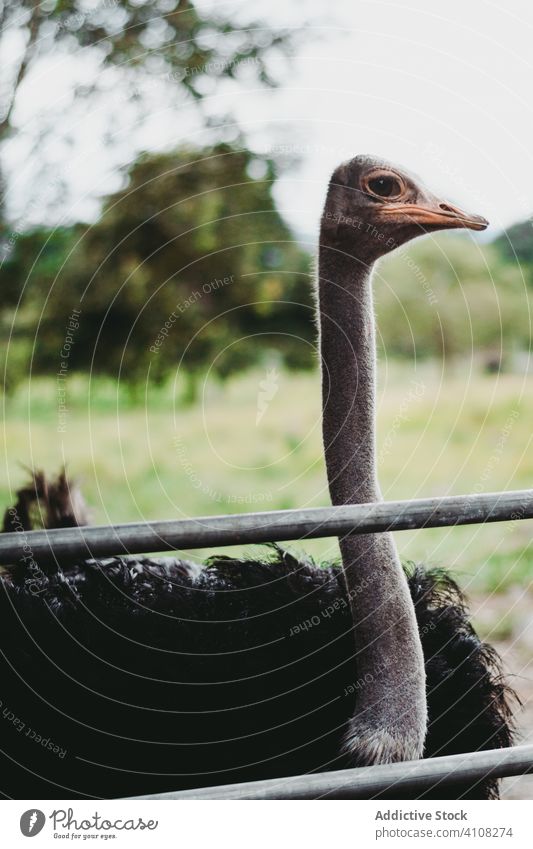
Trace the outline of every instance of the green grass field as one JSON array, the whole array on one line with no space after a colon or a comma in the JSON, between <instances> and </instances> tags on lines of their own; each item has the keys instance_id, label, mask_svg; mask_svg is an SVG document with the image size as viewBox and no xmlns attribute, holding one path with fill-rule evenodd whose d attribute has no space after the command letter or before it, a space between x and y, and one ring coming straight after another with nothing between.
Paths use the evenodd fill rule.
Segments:
<instances>
[{"instance_id":1,"label":"green grass field","mask_svg":"<svg viewBox=\"0 0 533 849\"><path fill-rule=\"evenodd\" d=\"M63 432L58 432L58 396L54 381L35 380L6 401L4 436L5 459L0 491L1 503L7 505L26 475L20 463L53 471L66 462L71 473L80 480L96 523L324 505L329 504L321 449L319 374L276 374L267 378L267 395L273 398L258 415L263 372L255 372L223 385L204 384L198 405L183 409L172 387L148 390L144 398L135 402L108 383L69 378ZM390 362L381 364L379 384L379 466L384 498L393 499L523 488L533 485L533 457L531 453L533 402L531 379L516 375L482 376L467 363L444 371L436 363L411 366ZM467 589L496 591L529 579L533 573L532 522L401 532L396 536L403 558L445 565L461 574L461 582ZM320 559L338 555L335 540L316 540L301 545Z\"/></svg>"}]
</instances>

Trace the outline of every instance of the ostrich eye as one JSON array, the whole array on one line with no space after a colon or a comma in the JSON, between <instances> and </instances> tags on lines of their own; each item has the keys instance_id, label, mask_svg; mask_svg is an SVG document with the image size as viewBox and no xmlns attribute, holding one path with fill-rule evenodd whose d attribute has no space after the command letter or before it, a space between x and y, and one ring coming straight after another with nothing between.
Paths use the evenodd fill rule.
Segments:
<instances>
[{"instance_id":1,"label":"ostrich eye","mask_svg":"<svg viewBox=\"0 0 533 849\"><path fill-rule=\"evenodd\" d=\"M368 180L368 187L371 193L380 197L388 198L400 195L402 191L402 187L399 180L393 176L381 175Z\"/></svg>"}]
</instances>

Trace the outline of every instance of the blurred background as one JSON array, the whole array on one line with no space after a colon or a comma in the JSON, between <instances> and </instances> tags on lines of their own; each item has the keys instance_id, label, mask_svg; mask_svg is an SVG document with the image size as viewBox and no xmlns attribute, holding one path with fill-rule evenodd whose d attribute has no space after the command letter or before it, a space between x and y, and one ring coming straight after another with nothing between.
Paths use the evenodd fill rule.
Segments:
<instances>
[{"instance_id":1,"label":"blurred background","mask_svg":"<svg viewBox=\"0 0 533 849\"><path fill-rule=\"evenodd\" d=\"M0 0L0 56L5 69L0 90L0 316L4 459L0 485L0 503L7 505L27 474L21 464L54 472L64 465L80 481L96 523L322 505L329 503L320 440L320 402L313 287L318 221L329 175L338 162L363 151L379 154L417 171L433 190L492 221L484 235L444 234L412 243L380 264L374 277L379 336L379 466L385 499L529 488L533 485L532 422L533 416L530 295L533 285L533 161L529 143L533 127L530 91L533 15L526 2L512 0L502 9L482 1L440 4L342 0L326 10L318 0L304 0L289 10L282 2L194 2L169 0ZM476 626L500 648L525 705L519 718L523 739L533 739L532 522L397 533L402 557L444 565L455 572L473 604ZM317 540L305 545L318 559L338 556L335 540ZM506 780L508 797L532 796L532 778Z\"/></svg>"}]
</instances>

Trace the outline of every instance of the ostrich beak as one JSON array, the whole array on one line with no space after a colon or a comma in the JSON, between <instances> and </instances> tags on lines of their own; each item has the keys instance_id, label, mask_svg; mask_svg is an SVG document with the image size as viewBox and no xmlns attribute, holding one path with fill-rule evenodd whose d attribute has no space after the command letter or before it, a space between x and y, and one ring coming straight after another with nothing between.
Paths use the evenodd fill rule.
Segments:
<instances>
[{"instance_id":1,"label":"ostrich beak","mask_svg":"<svg viewBox=\"0 0 533 849\"><path fill-rule=\"evenodd\" d=\"M382 208L381 212L389 218L397 218L402 221L411 220L423 228L438 229L454 229L461 228L479 231L485 230L489 223L485 218L479 215L470 214L448 203L441 202L437 199L430 198L427 203L419 204L390 204Z\"/></svg>"}]
</instances>

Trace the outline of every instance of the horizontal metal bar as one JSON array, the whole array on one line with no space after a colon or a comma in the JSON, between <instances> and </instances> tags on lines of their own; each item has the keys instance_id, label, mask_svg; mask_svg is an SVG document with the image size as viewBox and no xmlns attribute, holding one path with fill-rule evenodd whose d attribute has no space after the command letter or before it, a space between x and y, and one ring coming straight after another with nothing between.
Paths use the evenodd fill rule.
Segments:
<instances>
[{"instance_id":1,"label":"horizontal metal bar","mask_svg":"<svg viewBox=\"0 0 533 849\"><path fill-rule=\"evenodd\" d=\"M139 799L170 800L200 799L205 800L226 799L295 800L327 798L358 799L369 799L387 790L389 795L410 793L422 795L424 791L434 786L460 782L474 783L490 776L496 778L533 773L533 744L505 749L498 749L384 765L366 767L253 782L135 797Z\"/></svg>"},{"instance_id":2,"label":"horizontal metal bar","mask_svg":"<svg viewBox=\"0 0 533 849\"><path fill-rule=\"evenodd\" d=\"M134 553L210 547L249 543L271 542L378 532L533 518L533 490L443 497L406 501L381 502L322 508L300 509L102 526L31 531L16 531L0 535L0 564L9 564L21 556L68 558L82 557L87 558L122 553Z\"/></svg>"}]
</instances>

